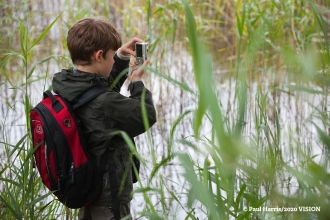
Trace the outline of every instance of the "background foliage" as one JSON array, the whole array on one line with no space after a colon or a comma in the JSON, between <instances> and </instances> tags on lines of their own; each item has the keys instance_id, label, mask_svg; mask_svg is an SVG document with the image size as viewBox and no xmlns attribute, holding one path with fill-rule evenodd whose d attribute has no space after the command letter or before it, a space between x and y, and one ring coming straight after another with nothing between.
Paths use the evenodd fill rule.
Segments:
<instances>
[{"instance_id":1,"label":"background foliage","mask_svg":"<svg viewBox=\"0 0 330 220\"><path fill-rule=\"evenodd\" d=\"M135 218L166 219L327 219L330 214L328 209L330 196L329 155L330 140L329 135L328 93L329 81L329 35L330 3L325 0L279 0L275 1L227 0L166 0L148 1L130 0L125 2L100 0L92 1L0 1L0 41L1 153L0 213L6 219L74 219L77 212L66 208L59 203L46 191L31 163L32 150L30 140L28 111L41 99L42 91L50 87L51 77L55 72L72 65L66 47L66 32L74 22L84 17L101 16L111 20L122 34L123 43L135 36L148 40L151 64L145 83L153 93L158 115L158 123L145 135L137 138L138 148L144 163L139 182L135 188L132 209ZM290 211L258 212L251 208L294 208ZM317 207L321 210L299 211L303 207L308 208Z\"/></svg>"}]
</instances>

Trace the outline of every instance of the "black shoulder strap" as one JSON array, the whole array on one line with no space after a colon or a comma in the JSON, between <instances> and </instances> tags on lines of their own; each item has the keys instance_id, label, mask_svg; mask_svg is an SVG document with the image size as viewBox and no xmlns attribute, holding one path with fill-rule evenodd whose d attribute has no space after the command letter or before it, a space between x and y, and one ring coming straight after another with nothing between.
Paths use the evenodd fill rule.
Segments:
<instances>
[{"instance_id":1,"label":"black shoulder strap","mask_svg":"<svg viewBox=\"0 0 330 220\"><path fill-rule=\"evenodd\" d=\"M97 85L98 86L94 86L85 91L83 94L78 97L76 101L72 103L73 110L81 106L91 100L95 98L103 93L107 91L107 89L101 86Z\"/></svg>"},{"instance_id":2,"label":"black shoulder strap","mask_svg":"<svg viewBox=\"0 0 330 220\"><path fill-rule=\"evenodd\" d=\"M120 220L120 203L118 197L118 190L116 173L114 161L114 155L115 141L110 140L109 153L108 151L109 159L109 163L107 160L103 160L107 162L108 162L109 167L110 183L112 199L112 203L115 220ZM73 109L77 108L107 91L107 89L101 86L94 86L87 90L81 95L78 98L72 105Z\"/></svg>"},{"instance_id":3,"label":"black shoulder strap","mask_svg":"<svg viewBox=\"0 0 330 220\"><path fill-rule=\"evenodd\" d=\"M120 202L118 196L118 189L116 173L115 162L114 150L116 146L116 142L110 139L108 151L108 164L110 185L110 189L112 198L112 208L115 220L119 220L121 219L120 212Z\"/></svg>"}]
</instances>

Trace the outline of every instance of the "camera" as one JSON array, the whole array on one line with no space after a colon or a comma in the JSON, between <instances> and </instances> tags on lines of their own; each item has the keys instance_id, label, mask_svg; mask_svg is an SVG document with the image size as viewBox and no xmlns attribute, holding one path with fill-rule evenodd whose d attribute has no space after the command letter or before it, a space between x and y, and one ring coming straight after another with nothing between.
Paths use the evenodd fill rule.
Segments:
<instances>
[{"instance_id":1,"label":"camera","mask_svg":"<svg viewBox=\"0 0 330 220\"><path fill-rule=\"evenodd\" d=\"M136 58L136 62L138 65L143 64L145 60L147 60L148 43L142 42L138 42L135 44Z\"/></svg>"}]
</instances>

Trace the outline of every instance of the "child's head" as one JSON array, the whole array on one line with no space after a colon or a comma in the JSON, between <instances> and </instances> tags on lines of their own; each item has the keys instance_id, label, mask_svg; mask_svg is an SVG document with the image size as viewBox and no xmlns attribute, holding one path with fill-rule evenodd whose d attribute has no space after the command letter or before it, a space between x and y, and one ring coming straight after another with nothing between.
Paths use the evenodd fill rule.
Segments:
<instances>
[{"instance_id":1,"label":"child's head","mask_svg":"<svg viewBox=\"0 0 330 220\"><path fill-rule=\"evenodd\" d=\"M67 39L67 43L73 64L78 65L91 65L93 62L92 57L93 53L99 50L103 51L102 55L104 59L109 49L116 51L121 47L121 38L117 30L113 27L109 21L102 19L86 18L79 21L72 26L68 33Z\"/></svg>"}]
</instances>

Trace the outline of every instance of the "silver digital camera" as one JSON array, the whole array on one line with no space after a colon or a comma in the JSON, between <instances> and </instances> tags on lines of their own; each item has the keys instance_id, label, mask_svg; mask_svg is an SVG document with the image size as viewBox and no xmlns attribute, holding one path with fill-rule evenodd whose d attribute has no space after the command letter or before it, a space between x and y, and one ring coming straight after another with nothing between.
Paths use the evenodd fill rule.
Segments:
<instances>
[{"instance_id":1,"label":"silver digital camera","mask_svg":"<svg viewBox=\"0 0 330 220\"><path fill-rule=\"evenodd\" d=\"M143 64L145 60L147 60L148 44L149 43L143 42L138 42L135 44L136 58L136 62L138 65Z\"/></svg>"}]
</instances>

